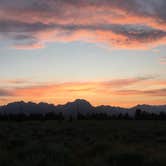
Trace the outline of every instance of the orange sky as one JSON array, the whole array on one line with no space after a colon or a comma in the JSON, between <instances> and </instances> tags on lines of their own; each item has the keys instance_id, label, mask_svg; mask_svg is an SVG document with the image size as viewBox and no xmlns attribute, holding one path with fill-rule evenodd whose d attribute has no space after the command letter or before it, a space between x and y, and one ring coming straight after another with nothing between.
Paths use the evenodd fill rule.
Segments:
<instances>
[{"instance_id":1,"label":"orange sky","mask_svg":"<svg viewBox=\"0 0 166 166\"><path fill-rule=\"evenodd\" d=\"M6 100L0 100L2 104L12 101L18 100L33 101L38 102L43 101L56 104L62 104L68 101L72 101L76 99L81 98L85 99L89 101L94 105L114 105L119 106L130 107L134 105L144 103L149 104L153 102L153 104L165 104L166 100L165 95L166 97L166 90L165 88L166 84L166 80L154 80L150 77L139 77L141 78L120 79L116 79L108 81L98 82L75 82L57 83L59 84L51 83L43 83L37 84L33 83L25 86L23 81L6 81L6 84L12 84L13 88L9 88L3 91L5 97L6 92ZM14 87L14 85L20 83L18 87ZM2 94L2 89L1 92Z\"/></svg>"},{"instance_id":2,"label":"orange sky","mask_svg":"<svg viewBox=\"0 0 166 166\"><path fill-rule=\"evenodd\" d=\"M0 62L0 104L5 104L9 102L21 100L38 102L43 101L56 104L65 103L80 98L86 99L94 105L108 104L129 107L138 104L166 104L166 9L166 0L64 0L4 0L0 2Z\"/></svg>"}]
</instances>

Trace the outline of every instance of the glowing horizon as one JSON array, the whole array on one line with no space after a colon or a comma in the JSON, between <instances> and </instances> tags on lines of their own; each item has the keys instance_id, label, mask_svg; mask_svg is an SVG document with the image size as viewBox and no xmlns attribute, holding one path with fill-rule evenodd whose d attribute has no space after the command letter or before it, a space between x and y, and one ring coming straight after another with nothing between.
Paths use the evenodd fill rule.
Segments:
<instances>
[{"instance_id":1,"label":"glowing horizon","mask_svg":"<svg viewBox=\"0 0 166 166\"><path fill-rule=\"evenodd\" d=\"M0 0L0 83L0 105L19 100L39 102L42 101L57 104L63 104L78 98L82 98L87 100L94 105L113 105L126 107L130 107L139 104L166 104L166 13L165 9L166 5L166 0L125 0L101 0L60 0L28 0L15 0L11 1L7 0Z\"/></svg>"}]
</instances>

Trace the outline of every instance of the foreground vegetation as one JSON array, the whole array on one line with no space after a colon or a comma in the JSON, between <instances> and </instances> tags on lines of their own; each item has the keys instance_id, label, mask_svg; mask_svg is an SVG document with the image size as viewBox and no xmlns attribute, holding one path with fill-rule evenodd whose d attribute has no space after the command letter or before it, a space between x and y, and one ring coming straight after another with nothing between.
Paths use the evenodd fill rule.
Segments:
<instances>
[{"instance_id":1,"label":"foreground vegetation","mask_svg":"<svg viewBox=\"0 0 166 166\"><path fill-rule=\"evenodd\" d=\"M8 121L0 121L0 166L30 166L56 166L54 165L61 166L119 166L125 165L130 166L166 166L166 121L156 121L124 120L100 120L60 121L48 121L26 121L22 122Z\"/></svg>"}]
</instances>

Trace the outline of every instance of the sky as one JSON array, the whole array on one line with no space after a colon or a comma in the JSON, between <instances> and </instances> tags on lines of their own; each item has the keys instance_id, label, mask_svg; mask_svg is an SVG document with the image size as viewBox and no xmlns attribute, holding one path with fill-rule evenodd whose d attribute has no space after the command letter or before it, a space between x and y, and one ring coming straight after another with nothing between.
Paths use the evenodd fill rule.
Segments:
<instances>
[{"instance_id":1,"label":"sky","mask_svg":"<svg viewBox=\"0 0 166 166\"><path fill-rule=\"evenodd\" d=\"M126 107L130 107L139 104L146 104L159 105L166 104L166 5L166 0L73 0L0 0L0 105L20 100L38 102L42 101L55 104L63 104L78 98L85 99L95 105L109 105Z\"/></svg>"}]
</instances>

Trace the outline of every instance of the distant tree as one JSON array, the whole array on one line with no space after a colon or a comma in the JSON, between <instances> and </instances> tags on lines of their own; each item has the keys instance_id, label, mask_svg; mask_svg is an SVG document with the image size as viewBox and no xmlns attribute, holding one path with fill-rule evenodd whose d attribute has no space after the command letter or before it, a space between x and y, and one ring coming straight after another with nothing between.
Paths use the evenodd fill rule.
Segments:
<instances>
[{"instance_id":1,"label":"distant tree","mask_svg":"<svg viewBox=\"0 0 166 166\"><path fill-rule=\"evenodd\" d=\"M127 120L132 119L130 118L128 113L127 112L124 116L124 119Z\"/></svg>"},{"instance_id":2,"label":"distant tree","mask_svg":"<svg viewBox=\"0 0 166 166\"><path fill-rule=\"evenodd\" d=\"M135 113L135 118L136 120L141 119L141 113L142 113L141 109L137 109Z\"/></svg>"}]
</instances>

